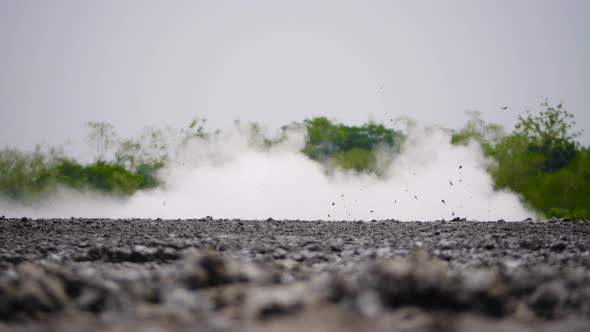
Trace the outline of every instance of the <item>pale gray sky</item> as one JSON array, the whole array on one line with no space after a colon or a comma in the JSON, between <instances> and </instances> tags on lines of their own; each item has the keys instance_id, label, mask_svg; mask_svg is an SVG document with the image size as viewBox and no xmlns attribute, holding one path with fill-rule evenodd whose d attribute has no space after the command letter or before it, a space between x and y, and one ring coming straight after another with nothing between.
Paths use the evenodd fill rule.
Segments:
<instances>
[{"instance_id":1,"label":"pale gray sky","mask_svg":"<svg viewBox=\"0 0 590 332\"><path fill-rule=\"evenodd\" d=\"M563 100L568 110L575 114L580 128L590 131L590 20L590 1L585 0L343 1L299 0L295 1L261 0L240 1L54 0L50 1L0 0L0 146L30 148L36 143L60 144L68 140L81 141L85 134L83 123L92 120L112 122L122 133L136 134L145 125L186 126L194 116L207 117L214 127L228 127L236 118L276 126L321 114L347 123L361 123L369 119L382 120L407 114L426 123L458 127L465 121L464 110L480 110L486 119L512 127L518 113L527 109L537 110L544 96L555 102ZM582 141L590 143L590 133L586 132ZM510 106L506 113L499 110L500 106Z\"/></svg>"}]
</instances>

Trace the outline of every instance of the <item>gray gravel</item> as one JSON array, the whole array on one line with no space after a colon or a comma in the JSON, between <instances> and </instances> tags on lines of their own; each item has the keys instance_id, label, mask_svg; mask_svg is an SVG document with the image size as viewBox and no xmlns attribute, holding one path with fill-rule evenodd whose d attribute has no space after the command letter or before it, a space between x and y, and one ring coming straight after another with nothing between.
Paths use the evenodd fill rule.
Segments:
<instances>
[{"instance_id":1,"label":"gray gravel","mask_svg":"<svg viewBox=\"0 0 590 332\"><path fill-rule=\"evenodd\" d=\"M309 331L590 331L590 221L562 220L510 222L408 222L386 221L361 222L216 220L209 218L194 220L117 220L89 219L41 220L0 218L0 331Z\"/></svg>"}]
</instances>

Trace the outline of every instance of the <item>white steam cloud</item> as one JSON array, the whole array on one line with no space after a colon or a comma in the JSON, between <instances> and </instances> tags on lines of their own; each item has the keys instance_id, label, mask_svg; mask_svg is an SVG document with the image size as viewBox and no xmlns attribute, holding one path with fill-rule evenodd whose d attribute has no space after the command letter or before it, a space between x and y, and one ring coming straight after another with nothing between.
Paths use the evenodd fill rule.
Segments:
<instances>
[{"instance_id":1,"label":"white steam cloud","mask_svg":"<svg viewBox=\"0 0 590 332\"><path fill-rule=\"evenodd\" d=\"M299 152L306 141L302 133L292 133L287 140L269 149L260 149L249 144L248 132L239 131L207 141L201 141L185 148L161 174L166 185L155 190L139 192L128 198L122 199L89 192L81 192L63 189L35 206L27 206L14 202L0 201L0 214L15 217L25 216L43 218L57 217L162 218L197 218L201 217L255 219L355 220L390 219L405 220L433 220L460 217L477 220L520 220L537 215L525 207L517 196L511 192L493 190L493 181L484 168L492 161L485 159L479 146L475 143L465 146L451 146L448 134L441 130L414 130L409 136L392 163L383 170L385 177L379 178L374 175L339 171L327 176L322 166ZM381 150L379 158L391 158L391 154Z\"/></svg>"}]
</instances>

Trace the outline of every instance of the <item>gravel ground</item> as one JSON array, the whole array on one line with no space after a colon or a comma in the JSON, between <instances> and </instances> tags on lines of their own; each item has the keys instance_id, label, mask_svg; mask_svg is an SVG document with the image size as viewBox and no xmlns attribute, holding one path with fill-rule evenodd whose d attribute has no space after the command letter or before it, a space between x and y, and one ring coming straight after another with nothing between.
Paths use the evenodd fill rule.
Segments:
<instances>
[{"instance_id":1,"label":"gravel ground","mask_svg":"<svg viewBox=\"0 0 590 332\"><path fill-rule=\"evenodd\" d=\"M113 220L93 219L41 220L0 218L0 331L424 331L590 331L590 222L570 220L508 222L398 222L394 221L360 222L215 220L210 218L196 220Z\"/></svg>"}]
</instances>

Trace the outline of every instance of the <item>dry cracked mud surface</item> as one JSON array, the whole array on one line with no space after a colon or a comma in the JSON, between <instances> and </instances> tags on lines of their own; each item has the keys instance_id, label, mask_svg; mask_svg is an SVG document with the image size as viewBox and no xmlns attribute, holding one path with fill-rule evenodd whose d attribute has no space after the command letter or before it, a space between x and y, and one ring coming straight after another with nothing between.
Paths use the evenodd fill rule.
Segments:
<instances>
[{"instance_id":1,"label":"dry cracked mud surface","mask_svg":"<svg viewBox=\"0 0 590 332\"><path fill-rule=\"evenodd\" d=\"M0 218L0 331L385 331L590 331L590 222L570 220L507 222L398 222L394 221L360 222L214 220L210 218L194 220L12 219Z\"/></svg>"}]
</instances>

